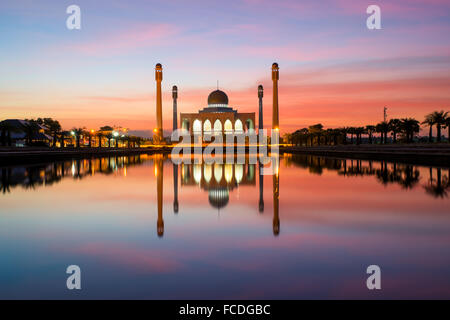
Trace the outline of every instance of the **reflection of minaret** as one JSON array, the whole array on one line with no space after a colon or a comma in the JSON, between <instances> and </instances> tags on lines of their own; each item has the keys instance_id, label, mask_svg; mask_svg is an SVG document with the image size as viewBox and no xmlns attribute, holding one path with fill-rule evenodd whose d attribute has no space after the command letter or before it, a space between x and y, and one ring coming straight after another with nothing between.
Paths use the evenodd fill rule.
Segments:
<instances>
[{"instance_id":1,"label":"reflection of minaret","mask_svg":"<svg viewBox=\"0 0 450 320\"><path fill-rule=\"evenodd\" d=\"M275 166L275 171L273 175L273 205L274 209L273 226L273 234L278 237L280 230L279 208L279 164L278 159L274 159L271 161L276 161Z\"/></svg>"},{"instance_id":2,"label":"reflection of minaret","mask_svg":"<svg viewBox=\"0 0 450 320\"><path fill-rule=\"evenodd\" d=\"M177 90L177 86L173 86L172 90L173 104L173 131L176 131L177 129L177 96L178 98Z\"/></svg>"},{"instance_id":3,"label":"reflection of minaret","mask_svg":"<svg viewBox=\"0 0 450 320\"><path fill-rule=\"evenodd\" d=\"M258 87L259 109L259 119L258 128L259 132L263 130L263 92L263 87L264 86L260 85Z\"/></svg>"},{"instance_id":4,"label":"reflection of minaret","mask_svg":"<svg viewBox=\"0 0 450 320\"><path fill-rule=\"evenodd\" d=\"M157 231L158 237L162 237L164 233L163 209L163 159L159 157L154 160L155 162L155 172L157 180L157 202L158 212L157 227Z\"/></svg>"},{"instance_id":5,"label":"reflection of minaret","mask_svg":"<svg viewBox=\"0 0 450 320\"><path fill-rule=\"evenodd\" d=\"M273 63L272 68L273 91L273 114L272 129L275 130L279 130L279 116L278 95L278 88L279 72L279 68L277 63Z\"/></svg>"},{"instance_id":6,"label":"reflection of minaret","mask_svg":"<svg viewBox=\"0 0 450 320\"><path fill-rule=\"evenodd\" d=\"M263 194L264 184L264 175L262 174L263 166L261 162L259 162L259 212L262 213L264 212L264 198Z\"/></svg>"},{"instance_id":7,"label":"reflection of minaret","mask_svg":"<svg viewBox=\"0 0 450 320\"><path fill-rule=\"evenodd\" d=\"M173 207L174 213L178 213L179 206L178 201L178 166L177 164L173 164L173 175L174 193L174 200Z\"/></svg>"},{"instance_id":8,"label":"reflection of minaret","mask_svg":"<svg viewBox=\"0 0 450 320\"><path fill-rule=\"evenodd\" d=\"M161 83L163 78L162 71L162 64L158 63L155 68L155 76L157 93L156 94L156 128L154 136L154 142L159 143L162 141L163 134L162 121L162 104L161 87Z\"/></svg>"}]
</instances>

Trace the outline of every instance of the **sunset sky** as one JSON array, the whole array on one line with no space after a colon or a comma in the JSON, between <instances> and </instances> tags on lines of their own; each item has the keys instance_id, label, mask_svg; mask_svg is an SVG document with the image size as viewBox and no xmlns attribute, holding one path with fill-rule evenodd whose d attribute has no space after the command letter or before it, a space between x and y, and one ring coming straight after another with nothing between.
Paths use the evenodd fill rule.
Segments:
<instances>
[{"instance_id":1,"label":"sunset sky","mask_svg":"<svg viewBox=\"0 0 450 320\"><path fill-rule=\"evenodd\" d=\"M275 60L280 66L280 126L283 133L320 122L326 127L367 125L382 120L383 107L388 106L388 117L414 117L421 121L426 113L436 110L450 110L450 0L402 0L377 1L318 0L172 1L79 0L63 1L8 1L0 2L0 119L13 118L52 117L60 120L65 129L84 126L94 129L107 124L128 127L133 130L152 130L155 125L155 94L154 65L159 62L163 65L163 107L164 129L171 128L172 118L171 87L176 84L179 89L178 112L194 112L206 106L208 93L215 89L218 80L220 88L227 93L232 107L244 112L257 112L257 85L264 84L264 119L266 126L271 124L272 89L270 67ZM366 7L374 3L381 7L381 30L367 30L366 25ZM71 3L81 7L81 30L67 30L66 25L66 9Z\"/></svg>"}]
</instances>

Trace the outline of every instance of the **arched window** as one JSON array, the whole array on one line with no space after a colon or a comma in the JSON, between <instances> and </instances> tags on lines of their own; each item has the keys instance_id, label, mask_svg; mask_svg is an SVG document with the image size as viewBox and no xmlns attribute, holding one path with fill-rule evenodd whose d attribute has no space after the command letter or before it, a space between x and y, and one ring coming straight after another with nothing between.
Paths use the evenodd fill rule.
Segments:
<instances>
[{"instance_id":1,"label":"arched window","mask_svg":"<svg viewBox=\"0 0 450 320\"><path fill-rule=\"evenodd\" d=\"M251 119L247 119L246 122L246 127L247 131L253 131L254 129L254 124L252 120Z\"/></svg>"},{"instance_id":2,"label":"arched window","mask_svg":"<svg viewBox=\"0 0 450 320\"><path fill-rule=\"evenodd\" d=\"M242 133L243 131L243 125L241 120L239 119L237 119L235 123L235 132L238 133Z\"/></svg>"},{"instance_id":3,"label":"arched window","mask_svg":"<svg viewBox=\"0 0 450 320\"><path fill-rule=\"evenodd\" d=\"M214 124L214 132L217 133L222 133L222 124L219 119L217 119Z\"/></svg>"},{"instance_id":4,"label":"arched window","mask_svg":"<svg viewBox=\"0 0 450 320\"><path fill-rule=\"evenodd\" d=\"M225 133L232 133L233 129L232 122L228 119L227 119L224 124L224 129Z\"/></svg>"},{"instance_id":5,"label":"arched window","mask_svg":"<svg viewBox=\"0 0 450 320\"><path fill-rule=\"evenodd\" d=\"M220 164L215 164L214 167L214 176L217 183L221 183L220 182L222 179L222 165Z\"/></svg>"},{"instance_id":6,"label":"arched window","mask_svg":"<svg viewBox=\"0 0 450 320\"><path fill-rule=\"evenodd\" d=\"M242 164L236 164L235 167L235 174L236 182L239 183L242 181L243 175L243 169L244 169Z\"/></svg>"},{"instance_id":7,"label":"arched window","mask_svg":"<svg viewBox=\"0 0 450 320\"><path fill-rule=\"evenodd\" d=\"M202 175L202 169L200 164L194 164L193 170L193 174L195 182L198 184L200 184L201 179Z\"/></svg>"},{"instance_id":8,"label":"arched window","mask_svg":"<svg viewBox=\"0 0 450 320\"><path fill-rule=\"evenodd\" d=\"M183 119L182 122L182 129L189 131L190 127L189 129L189 120L185 119Z\"/></svg>"},{"instance_id":9,"label":"arched window","mask_svg":"<svg viewBox=\"0 0 450 320\"><path fill-rule=\"evenodd\" d=\"M212 177L212 165L210 164L205 164L204 169L204 178L207 183L209 183Z\"/></svg>"},{"instance_id":10,"label":"arched window","mask_svg":"<svg viewBox=\"0 0 450 320\"><path fill-rule=\"evenodd\" d=\"M211 128L212 130L210 119L209 121L208 119L204 121L203 128L203 132L209 134L211 133Z\"/></svg>"},{"instance_id":11,"label":"arched window","mask_svg":"<svg viewBox=\"0 0 450 320\"><path fill-rule=\"evenodd\" d=\"M227 183L230 183L232 181L233 175L233 165L231 164L225 164L224 169L224 176Z\"/></svg>"},{"instance_id":12,"label":"arched window","mask_svg":"<svg viewBox=\"0 0 450 320\"><path fill-rule=\"evenodd\" d=\"M196 134L201 134L202 130L202 124L200 120L196 119L195 121L194 119L193 126L193 133Z\"/></svg>"}]
</instances>

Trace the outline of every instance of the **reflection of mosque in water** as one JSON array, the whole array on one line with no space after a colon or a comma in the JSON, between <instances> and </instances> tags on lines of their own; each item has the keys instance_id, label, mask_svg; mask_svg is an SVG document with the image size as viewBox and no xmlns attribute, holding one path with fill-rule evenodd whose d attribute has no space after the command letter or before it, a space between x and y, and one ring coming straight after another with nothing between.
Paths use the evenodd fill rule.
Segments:
<instances>
[{"instance_id":1,"label":"reflection of mosque in water","mask_svg":"<svg viewBox=\"0 0 450 320\"><path fill-rule=\"evenodd\" d=\"M201 164L181 164L181 187L198 186L208 193L208 200L211 206L219 210L227 205L229 201L230 190L231 191L241 185L256 186L256 164L243 164L231 163L221 164L217 163L209 164L203 163ZM162 199L163 195L163 157L157 157L154 163L157 176L157 203L158 209L157 230L158 237L162 237L164 233L163 208L163 203ZM277 168L277 173L273 178L274 207L273 230L274 235L278 235L280 230L279 209L279 177ZM179 206L178 193L178 171L179 165L173 165L174 197L173 207L174 213L178 213ZM258 209L260 213L264 213L263 181L262 168L259 164L259 196Z\"/></svg>"},{"instance_id":2,"label":"reflection of mosque in water","mask_svg":"<svg viewBox=\"0 0 450 320\"><path fill-rule=\"evenodd\" d=\"M229 201L229 193L239 185L255 185L255 164L221 164L216 163L212 164L193 164L191 165L181 164L181 186L193 186L198 185L202 189L208 192L208 200L212 207L220 209L226 206Z\"/></svg>"},{"instance_id":3,"label":"reflection of mosque in water","mask_svg":"<svg viewBox=\"0 0 450 320\"><path fill-rule=\"evenodd\" d=\"M24 166L6 166L0 168L0 191L4 194L10 193L14 188L21 187L27 190L33 190L39 187L49 186L68 178L79 180L98 174L105 175L118 175L127 176L127 169L153 159L157 185L158 220L157 225L157 234L162 237L164 231L163 210L163 166L164 158L160 155L134 155L125 156L70 160ZM425 193L436 198L447 197L450 186L450 169L429 167L421 171L417 166L392 162L327 158L308 155L293 155L285 154L283 158L286 167L296 166L308 169L310 173L320 175L325 170L334 171L341 177L372 176L382 185L396 184L407 190L416 188L422 180L422 175L427 173L428 179L421 186ZM230 192L240 185L256 186L256 180L259 180L259 201L255 204L260 212L264 212L264 180L261 174L261 165L239 164L208 164L194 165L173 165L173 182L174 192L173 211L177 214L180 208L178 197L179 180L182 187L198 186L208 193L208 199L211 206L218 209L226 207L230 200ZM273 231L275 235L279 233L279 174L274 174L273 179Z\"/></svg>"}]
</instances>

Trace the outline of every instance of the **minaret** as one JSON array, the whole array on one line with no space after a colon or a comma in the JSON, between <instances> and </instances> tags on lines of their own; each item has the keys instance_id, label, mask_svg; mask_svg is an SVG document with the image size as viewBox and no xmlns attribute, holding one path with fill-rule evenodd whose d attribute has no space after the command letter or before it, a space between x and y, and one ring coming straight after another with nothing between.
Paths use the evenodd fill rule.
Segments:
<instances>
[{"instance_id":1,"label":"minaret","mask_svg":"<svg viewBox=\"0 0 450 320\"><path fill-rule=\"evenodd\" d=\"M174 198L173 207L174 213L178 213L179 208L178 197L178 166L177 164L173 164L173 175L174 193Z\"/></svg>"},{"instance_id":2,"label":"minaret","mask_svg":"<svg viewBox=\"0 0 450 320\"><path fill-rule=\"evenodd\" d=\"M275 161L275 166L274 164L275 171L273 175L273 207L274 211L273 222L273 232L274 236L278 236L280 232L280 228L279 209L279 161L278 159L274 159L271 161Z\"/></svg>"},{"instance_id":3,"label":"minaret","mask_svg":"<svg viewBox=\"0 0 450 320\"><path fill-rule=\"evenodd\" d=\"M156 93L156 127L154 131L154 142L159 143L161 143L163 139L162 115L162 104L161 83L163 78L162 69L162 64L158 63L155 68L155 72L156 88L157 92Z\"/></svg>"},{"instance_id":4,"label":"minaret","mask_svg":"<svg viewBox=\"0 0 450 320\"><path fill-rule=\"evenodd\" d=\"M263 194L264 184L264 175L262 174L263 166L261 162L260 161L258 166L259 172L259 212L262 213L264 212L264 198Z\"/></svg>"},{"instance_id":5,"label":"minaret","mask_svg":"<svg viewBox=\"0 0 450 320\"><path fill-rule=\"evenodd\" d=\"M173 131L176 131L178 127L177 122L177 101L178 95L177 90L177 86L174 85L172 89L173 105Z\"/></svg>"},{"instance_id":6,"label":"minaret","mask_svg":"<svg viewBox=\"0 0 450 320\"><path fill-rule=\"evenodd\" d=\"M164 233L163 207L163 159L156 155L155 161L154 166L155 164L155 173L157 181L157 207L158 211L157 226L157 233L158 237L162 237Z\"/></svg>"},{"instance_id":7,"label":"minaret","mask_svg":"<svg viewBox=\"0 0 450 320\"><path fill-rule=\"evenodd\" d=\"M260 133L263 129L263 99L263 87L264 86L260 85L258 87L259 109L259 119L258 130Z\"/></svg>"},{"instance_id":8,"label":"minaret","mask_svg":"<svg viewBox=\"0 0 450 320\"><path fill-rule=\"evenodd\" d=\"M277 63L273 63L272 68L273 91L273 113L272 130L278 131L279 129L279 116L278 95L278 88L279 72L279 68Z\"/></svg>"}]
</instances>

